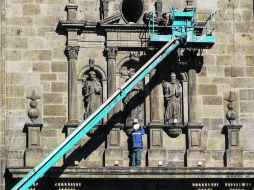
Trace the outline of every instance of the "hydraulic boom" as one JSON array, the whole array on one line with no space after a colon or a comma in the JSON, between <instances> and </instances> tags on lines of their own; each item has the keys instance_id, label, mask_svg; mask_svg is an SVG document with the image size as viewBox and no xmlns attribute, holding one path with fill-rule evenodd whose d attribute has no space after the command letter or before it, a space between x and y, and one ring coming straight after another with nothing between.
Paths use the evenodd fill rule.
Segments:
<instances>
[{"instance_id":1,"label":"hydraulic boom","mask_svg":"<svg viewBox=\"0 0 254 190\"><path fill-rule=\"evenodd\" d=\"M163 46L148 62L144 65L119 89L104 103L91 115L81 124L67 137L53 150L51 151L47 157L43 159L26 175L11 189L14 190L26 190L42 176L66 153L85 135L111 110L115 107L117 103L123 99L139 81L140 81L153 69L167 56L176 49L177 49L180 44L180 40L174 37L170 41Z\"/></svg>"}]
</instances>

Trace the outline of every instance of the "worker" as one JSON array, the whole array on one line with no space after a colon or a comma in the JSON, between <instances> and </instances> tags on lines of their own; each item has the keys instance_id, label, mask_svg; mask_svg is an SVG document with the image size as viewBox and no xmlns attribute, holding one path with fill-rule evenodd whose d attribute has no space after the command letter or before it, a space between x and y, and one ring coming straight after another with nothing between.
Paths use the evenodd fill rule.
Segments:
<instances>
[{"instance_id":1,"label":"worker","mask_svg":"<svg viewBox=\"0 0 254 190\"><path fill-rule=\"evenodd\" d=\"M172 24L172 17L171 13L164 13L163 12L162 17L165 21L165 25L163 26L168 26Z\"/></svg>"},{"instance_id":2,"label":"worker","mask_svg":"<svg viewBox=\"0 0 254 190\"><path fill-rule=\"evenodd\" d=\"M131 165L134 166L140 166L141 164L141 160L143 145L142 137L145 133L145 131L143 127L142 128L138 122L138 119L133 119L133 126L131 130L130 128L129 134L131 137L132 145L131 143L132 151L132 160Z\"/></svg>"}]
</instances>

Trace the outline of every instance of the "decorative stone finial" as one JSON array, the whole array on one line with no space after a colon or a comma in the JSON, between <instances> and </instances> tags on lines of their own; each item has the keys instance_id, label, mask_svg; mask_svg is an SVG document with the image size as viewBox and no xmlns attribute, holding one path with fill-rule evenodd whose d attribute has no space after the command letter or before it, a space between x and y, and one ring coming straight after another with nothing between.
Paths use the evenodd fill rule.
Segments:
<instances>
[{"instance_id":1,"label":"decorative stone finial","mask_svg":"<svg viewBox=\"0 0 254 190\"><path fill-rule=\"evenodd\" d=\"M31 100L30 105L31 108L28 111L28 116L31 120L33 124L34 122L38 117L39 115L39 112L37 108L37 102L36 100L41 98L37 96L36 96L35 92L33 89L32 95L28 97L27 98Z\"/></svg>"},{"instance_id":2,"label":"decorative stone finial","mask_svg":"<svg viewBox=\"0 0 254 190\"><path fill-rule=\"evenodd\" d=\"M234 104L235 100L233 92L230 92L229 97L225 99L228 103L227 106L228 110L226 114L226 117L230 124L230 125L234 125L234 121L236 120L236 113L234 109L235 109L235 105Z\"/></svg>"}]
</instances>

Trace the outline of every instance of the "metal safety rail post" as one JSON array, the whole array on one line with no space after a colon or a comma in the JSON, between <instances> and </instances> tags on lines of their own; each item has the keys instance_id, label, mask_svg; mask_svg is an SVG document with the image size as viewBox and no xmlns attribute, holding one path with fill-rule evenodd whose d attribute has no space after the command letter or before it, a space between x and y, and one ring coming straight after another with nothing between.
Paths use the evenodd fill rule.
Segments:
<instances>
[{"instance_id":1,"label":"metal safety rail post","mask_svg":"<svg viewBox=\"0 0 254 190\"><path fill-rule=\"evenodd\" d=\"M31 186L42 176L66 153L85 135L108 113L115 107L117 103L123 99L134 86L140 81L153 69L167 56L176 49L177 49L180 44L180 40L174 37L165 45L145 64L119 89L104 103L91 115L81 124L68 136L54 149L50 152L48 156L43 159L26 175L11 189L14 190L26 190Z\"/></svg>"}]
</instances>

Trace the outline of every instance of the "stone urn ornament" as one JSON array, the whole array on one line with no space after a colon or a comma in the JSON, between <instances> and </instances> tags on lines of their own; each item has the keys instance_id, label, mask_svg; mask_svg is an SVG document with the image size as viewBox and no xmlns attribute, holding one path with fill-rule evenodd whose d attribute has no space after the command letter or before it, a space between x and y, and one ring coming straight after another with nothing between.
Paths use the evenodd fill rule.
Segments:
<instances>
[{"instance_id":1,"label":"stone urn ornament","mask_svg":"<svg viewBox=\"0 0 254 190\"><path fill-rule=\"evenodd\" d=\"M230 92L229 97L225 99L228 103L227 105L228 111L226 113L226 119L229 121L230 125L234 125L234 122L236 119L237 118L236 113L234 109L235 109L235 105L234 104L235 100L233 92Z\"/></svg>"},{"instance_id":2,"label":"stone urn ornament","mask_svg":"<svg viewBox=\"0 0 254 190\"><path fill-rule=\"evenodd\" d=\"M32 122L33 123L34 123L36 119L37 119L39 115L39 110L38 112L37 106L38 104L36 100L41 98L36 95L34 90L33 89L32 95L28 97L27 98L31 100L30 105L31 108L28 111L28 116Z\"/></svg>"}]
</instances>

